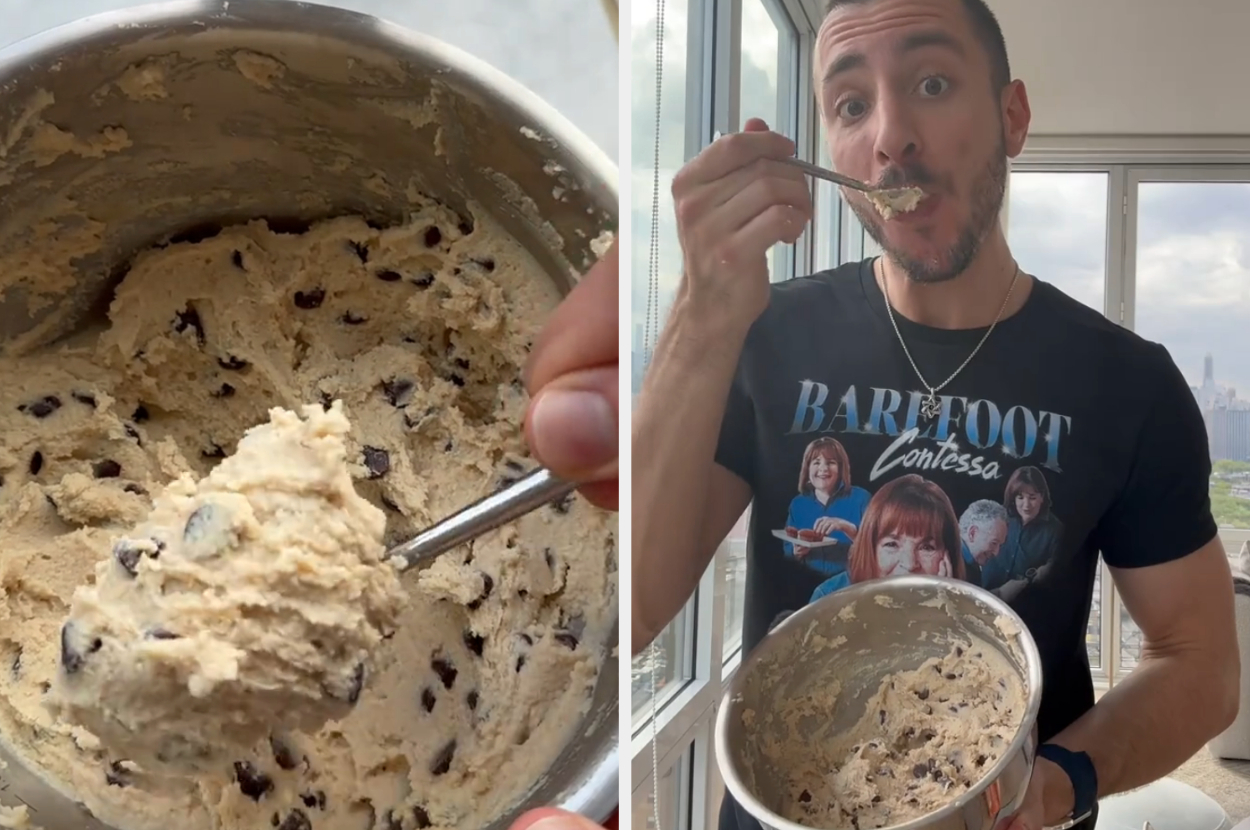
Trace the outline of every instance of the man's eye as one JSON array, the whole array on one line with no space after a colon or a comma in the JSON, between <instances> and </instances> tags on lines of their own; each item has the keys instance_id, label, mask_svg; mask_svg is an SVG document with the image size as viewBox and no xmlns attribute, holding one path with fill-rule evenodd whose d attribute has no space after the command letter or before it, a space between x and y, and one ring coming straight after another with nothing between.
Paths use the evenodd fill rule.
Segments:
<instances>
[{"instance_id":1,"label":"man's eye","mask_svg":"<svg viewBox=\"0 0 1250 830\"><path fill-rule=\"evenodd\" d=\"M950 83L946 78L936 75L927 77L919 84L919 90L923 95L934 97L938 96L945 92L950 87Z\"/></svg>"},{"instance_id":2,"label":"man's eye","mask_svg":"<svg viewBox=\"0 0 1250 830\"><path fill-rule=\"evenodd\" d=\"M855 119L861 117L865 114L867 107L866 103L859 99L849 99L838 105L838 112L841 117L849 119Z\"/></svg>"}]
</instances>

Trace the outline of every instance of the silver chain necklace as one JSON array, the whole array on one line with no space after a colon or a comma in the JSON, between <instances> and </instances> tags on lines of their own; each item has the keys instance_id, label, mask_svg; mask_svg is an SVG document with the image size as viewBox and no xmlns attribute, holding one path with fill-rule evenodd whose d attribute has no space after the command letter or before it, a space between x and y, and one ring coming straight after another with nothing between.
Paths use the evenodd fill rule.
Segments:
<instances>
[{"instance_id":1,"label":"silver chain necklace","mask_svg":"<svg viewBox=\"0 0 1250 830\"><path fill-rule=\"evenodd\" d=\"M939 384L933 385L926 380L912 356L898 326L889 296L888 284L883 265L881 271L881 285L889 318L903 351L920 382L928 390L928 394L922 399L921 412L926 419L932 419L940 415L941 407L937 393L953 381L969 364L981 349L1001 319L1011 297L1015 285L1021 273L1018 263L1007 292L997 314L981 339L965 360L956 368L952 374Z\"/></svg>"}]
</instances>

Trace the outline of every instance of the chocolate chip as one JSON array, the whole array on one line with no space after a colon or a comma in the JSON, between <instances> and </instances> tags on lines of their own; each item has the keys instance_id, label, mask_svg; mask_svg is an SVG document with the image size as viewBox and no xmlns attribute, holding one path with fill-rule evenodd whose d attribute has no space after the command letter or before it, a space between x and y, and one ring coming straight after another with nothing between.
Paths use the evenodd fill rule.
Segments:
<instances>
[{"instance_id":1,"label":"chocolate chip","mask_svg":"<svg viewBox=\"0 0 1250 830\"><path fill-rule=\"evenodd\" d=\"M140 404L136 408L131 416L131 420L136 423L142 423L148 421L150 418L150 414L148 410L144 405Z\"/></svg>"},{"instance_id":2,"label":"chocolate chip","mask_svg":"<svg viewBox=\"0 0 1250 830\"><path fill-rule=\"evenodd\" d=\"M421 274L412 280L412 284L421 290L425 290L432 286L435 280L435 276L432 272L426 271Z\"/></svg>"},{"instance_id":3,"label":"chocolate chip","mask_svg":"<svg viewBox=\"0 0 1250 830\"><path fill-rule=\"evenodd\" d=\"M511 471L522 473L526 471L525 465L516 459L508 458L504 460L504 466Z\"/></svg>"},{"instance_id":4,"label":"chocolate chip","mask_svg":"<svg viewBox=\"0 0 1250 830\"><path fill-rule=\"evenodd\" d=\"M464 388L466 385L466 381L463 376L453 372L448 375L446 379L455 386L459 388Z\"/></svg>"},{"instance_id":5,"label":"chocolate chip","mask_svg":"<svg viewBox=\"0 0 1250 830\"><path fill-rule=\"evenodd\" d=\"M153 548L151 542L143 541L136 542L120 538L113 546L112 553L115 560L132 577L137 576L138 566L140 561L144 555L149 555L156 559L159 555L159 549Z\"/></svg>"},{"instance_id":6,"label":"chocolate chip","mask_svg":"<svg viewBox=\"0 0 1250 830\"><path fill-rule=\"evenodd\" d=\"M80 671L85 664L87 656L97 652L101 649L103 644L101 638L94 638L83 643L82 638L73 623L67 621L62 627L60 636L61 646L60 660L66 674L74 674Z\"/></svg>"},{"instance_id":7,"label":"chocolate chip","mask_svg":"<svg viewBox=\"0 0 1250 830\"><path fill-rule=\"evenodd\" d=\"M483 258L481 259L475 259L472 261L481 266L486 272L493 272L496 268L496 264L493 258Z\"/></svg>"},{"instance_id":8,"label":"chocolate chip","mask_svg":"<svg viewBox=\"0 0 1250 830\"><path fill-rule=\"evenodd\" d=\"M231 256L231 261L234 266L239 269L244 269L244 262L242 252L234 249Z\"/></svg>"},{"instance_id":9,"label":"chocolate chip","mask_svg":"<svg viewBox=\"0 0 1250 830\"><path fill-rule=\"evenodd\" d=\"M142 440L136 428L129 424L124 424L124 430L128 437L129 437L141 446L142 446Z\"/></svg>"},{"instance_id":10,"label":"chocolate chip","mask_svg":"<svg viewBox=\"0 0 1250 830\"><path fill-rule=\"evenodd\" d=\"M275 761L279 768L288 771L295 770L300 763L294 751L289 745L279 738L270 736L270 745Z\"/></svg>"},{"instance_id":11,"label":"chocolate chip","mask_svg":"<svg viewBox=\"0 0 1250 830\"><path fill-rule=\"evenodd\" d=\"M485 638L476 634L472 631L466 630L463 634L463 641L466 647L474 654L480 657L483 653Z\"/></svg>"},{"instance_id":12,"label":"chocolate chip","mask_svg":"<svg viewBox=\"0 0 1250 830\"><path fill-rule=\"evenodd\" d=\"M351 249L363 264L369 262L369 249L366 243L352 240L348 244Z\"/></svg>"},{"instance_id":13,"label":"chocolate chip","mask_svg":"<svg viewBox=\"0 0 1250 830\"><path fill-rule=\"evenodd\" d=\"M466 220L462 218L459 222L457 227L461 234L467 236L474 232L474 224L471 218Z\"/></svg>"},{"instance_id":14,"label":"chocolate chip","mask_svg":"<svg viewBox=\"0 0 1250 830\"><path fill-rule=\"evenodd\" d=\"M448 659L439 655L435 655L431 661L431 667L439 678L443 685L447 689L451 689L458 675L458 671Z\"/></svg>"},{"instance_id":15,"label":"chocolate chip","mask_svg":"<svg viewBox=\"0 0 1250 830\"><path fill-rule=\"evenodd\" d=\"M232 371L238 371L247 368L249 363L242 359L231 355L224 358L218 358L217 362L221 368Z\"/></svg>"},{"instance_id":16,"label":"chocolate chip","mask_svg":"<svg viewBox=\"0 0 1250 830\"><path fill-rule=\"evenodd\" d=\"M918 779L923 778L928 774L928 769L926 765L922 763L918 763L913 766L912 771L913 777Z\"/></svg>"},{"instance_id":17,"label":"chocolate chip","mask_svg":"<svg viewBox=\"0 0 1250 830\"><path fill-rule=\"evenodd\" d=\"M96 479L116 478L121 475L121 466L117 461L110 459L104 459L93 464L93 474Z\"/></svg>"},{"instance_id":18,"label":"chocolate chip","mask_svg":"<svg viewBox=\"0 0 1250 830\"><path fill-rule=\"evenodd\" d=\"M396 503L386 495L381 495L380 500L383 506L387 509L391 511L402 515L402 512Z\"/></svg>"},{"instance_id":19,"label":"chocolate chip","mask_svg":"<svg viewBox=\"0 0 1250 830\"><path fill-rule=\"evenodd\" d=\"M479 701L479 694L477 690L471 690L466 696L466 704L470 711L475 711Z\"/></svg>"},{"instance_id":20,"label":"chocolate chip","mask_svg":"<svg viewBox=\"0 0 1250 830\"><path fill-rule=\"evenodd\" d=\"M19 405L18 410L32 416L37 419L42 419L46 418L62 407L62 402L57 396L49 395L31 403Z\"/></svg>"},{"instance_id":21,"label":"chocolate chip","mask_svg":"<svg viewBox=\"0 0 1250 830\"><path fill-rule=\"evenodd\" d=\"M374 447L364 446L363 451L364 465L369 472L369 479L376 479L385 475L390 469L390 461L389 454L386 450Z\"/></svg>"},{"instance_id":22,"label":"chocolate chip","mask_svg":"<svg viewBox=\"0 0 1250 830\"><path fill-rule=\"evenodd\" d=\"M363 688L365 677L365 667L363 663L359 663L355 668L349 677L346 692L346 700L349 704L354 705L359 701Z\"/></svg>"},{"instance_id":23,"label":"chocolate chip","mask_svg":"<svg viewBox=\"0 0 1250 830\"><path fill-rule=\"evenodd\" d=\"M804 789L800 794L798 800L802 803L810 803L812 799L812 795L808 790Z\"/></svg>"},{"instance_id":24,"label":"chocolate chip","mask_svg":"<svg viewBox=\"0 0 1250 830\"><path fill-rule=\"evenodd\" d=\"M79 392L72 392L71 395L74 400L80 403L95 409L98 405L97 399L91 394Z\"/></svg>"},{"instance_id":25,"label":"chocolate chip","mask_svg":"<svg viewBox=\"0 0 1250 830\"><path fill-rule=\"evenodd\" d=\"M571 509L574 501L574 494L570 493L563 496L559 499L551 503L552 510L558 514L563 515L567 515Z\"/></svg>"},{"instance_id":26,"label":"chocolate chip","mask_svg":"<svg viewBox=\"0 0 1250 830\"><path fill-rule=\"evenodd\" d=\"M29 463L29 471L31 475L37 475L43 467L44 463L44 459L43 454L39 451L35 451Z\"/></svg>"},{"instance_id":27,"label":"chocolate chip","mask_svg":"<svg viewBox=\"0 0 1250 830\"><path fill-rule=\"evenodd\" d=\"M954 650L957 657L962 657L964 653L964 649L960 646L956 646Z\"/></svg>"},{"instance_id":28,"label":"chocolate chip","mask_svg":"<svg viewBox=\"0 0 1250 830\"><path fill-rule=\"evenodd\" d=\"M446 774L449 770L453 761L456 748L456 741L453 739L444 746L435 756L430 766L430 771L433 776L440 776Z\"/></svg>"},{"instance_id":29,"label":"chocolate chip","mask_svg":"<svg viewBox=\"0 0 1250 830\"><path fill-rule=\"evenodd\" d=\"M277 830L312 830L312 825L310 820L304 811L298 808L293 808L279 826Z\"/></svg>"},{"instance_id":30,"label":"chocolate chip","mask_svg":"<svg viewBox=\"0 0 1250 830\"><path fill-rule=\"evenodd\" d=\"M979 768L984 766L987 760L987 756L983 754L978 756L975 760L975 766Z\"/></svg>"},{"instance_id":31,"label":"chocolate chip","mask_svg":"<svg viewBox=\"0 0 1250 830\"><path fill-rule=\"evenodd\" d=\"M494 579L488 574L482 572L483 590L479 597L466 605L471 610L477 610L486 599L491 595L494 587Z\"/></svg>"},{"instance_id":32,"label":"chocolate chip","mask_svg":"<svg viewBox=\"0 0 1250 830\"><path fill-rule=\"evenodd\" d=\"M15 680L20 679L22 664L23 647L19 645L15 655L11 664L11 673L14 679Z\"/></svg>"},{"instance_id":33,"label":"chocolate chip","mask_svg":"<svg viewBox=\"0 0 1250 830\"><path fill-rule=\"evenodd\" d=\"M446 454L452 452L454 447L453 442L449 440L445 444L443 450Z\"/></svg>"},{"instance_id":34,"label":"chocolate chip","mask_svg":"<svg viewBox=\"0 0 1250 830\"><path fill-rule=\"evenodd\" d=\"M339 318L340 322L346 325L359 325L368 321L367 317L354 314L350 310L343 313Z\"/></svg>"},{"instance_id":35,"label":"chocolate chip","mask_svg":"<svg viewBox=\"0 0 1250 830\"><path fill-rule=\"evenodd\" d=\"M411 400L415 385L411 380L399 378L393 378L382 383L382 389L385 396L392 406L399 407L406 406Z\"/></svg>"},{"instance_id":36,"label":"chocolate chip","mask_svg":"<svg viewBox=\"0 0 1250 830\"><path fill-rule=\"evenodd\" d=\"M524 667L527 661L526 655L519 655L516 661L515 668L516 673L520 673Z\"/></svg>"},{"instance_id":37,"label":"chocolate chip","mask_svg":"<svg viewBox=\"0 0 1250 830\"><path fill-rule=\"evenodd\" d=\"M269 776L257 770L254 765L246 761L238 761L233 764L235 779L242 793L254 801L258 801L273 789L273 781Z\"/></svg>"},{"instance_id":38,"label":"chocolate chip","mask_svg":"<svg viewBox=\"0 0 1250 830\"><path fill-rule=\"evenodd\" d=\"M956 673L952 672L948 672L943 675L945 679L950 680L958 679Z\"/></svg>"},{"instance_id":39,"label":"chocolate chip","mask_svg":"<svg viewBox=\"0 0 1250 830\"><path fill-rule=\"evenodd\" d=\"M316 808L324 811L326 806L327 800L325 792L319 790L315 792L307 792L299 796L307 808Z\"/></svg>"},{"instance_id":40,"label":"chocolate chip","mask_svg":"<svg viewBox=\"0 0 1250 830\"><path fill-rule=\"evenodd\" d=\"M381 830L403 830L402 821L393 809L387 811L385 819L385 825Z\"/></svg>"},{"instance_id":41,"label":"chocolate chip","mask_svg":"<svg viewBox=\"0 0 1250 830\"><path fill-rule=\"evenodd\" d=\"M923 688L917 692L917 696L921 701L927 700L930 696L930 690L926 688Z\"/></svg>"},{"instance_id":42,"label":"chocolate chip","mask_svg":"<svg viewBox=\"0 0 1250 830\"><path fill-rule=\"evenodd\" d=\"M375 273L375 277L380 280L386 282L396 282L402 280L402 275L395 271L391 270L382 270Z\"/></svg>"},{"instance_id":43,"label":"chocolate chip","mask_svg":"<svg viewBox=\"0 0 1250 830\"><path fill-rule=\"evenodd\" d=\"M148 494L146 490L140 485L132 483L128 483L123 487L124 492L140 496L147 496Z\"/></svg>"},{"instance_id":44,"label":"chocolate chip","mask_svg":"<svg viewBox=\"0 0 1250 830\"><path fill-rule=\"evenodd\" d=\"M304 310L312 310L320 307L325 299L325 291L321 288L314 288L306 292L302 291L295 291L293 298L294 305L298 308Z\"/></svg>"},{"instance_id":45,"label":"chocolate chip","mask_svg":"<svg viewBox=\"0 0 1250 830\"><path fill-rule=\"evenodd\" d=\"M433 248L439 245L442 240L442 231L436 226L430 226L424 233L424 242L427 248Z\"/></svg>"},{"instance_id":46,"label":"chocolate chip","mask_svg":"<svg viewBox=\"0 0 1250 830\"><path fill-rule=\"evenodd\" d=\"M187 519L183 532L183 540L189 543L196 543L207 537L214 524L218 523L221 517L217 508L211 502L200 506Z\"/></svg>"},{"instance_id":47,"label":"chocolate chip","mask_svg":"<svg viewBox=\"0 0 1250 830\"><path fill-rule=\"evenodd\" d=\"M114 786L120 788L125 788L131 785L131 772L118 761L114 761L105 769L105 778L108 786Z\"/></svg>"},{"instance_id":48,"label":"chocolate chip","mask_svg":"<svg viewBox=\"0 0 1250 830\"><path fill-rule=\"evenodd\" d=\"M426 810L420 806L413 806L413 814L417 830L423 830L432 826L432 822Z\"/></svg>"},{"instance_id":49,"label":"chocolate chip","mask_svg":"<svg viewBox=\"0 0 1250 830\"><path fill-rule=\"evenodd\" d=\"M227 383L223 383L219 389L212 393L213 397L220 398L228 398L233 396L236 392L235 387Z\"/></svg>"},{"instance_id":50,"label":"chocolate chip","mask_svg":"<svg viewBox=\"0 0 1250 830\"><path fill-rule=\"evenodd\" d=\"M879 723L884 724L886 720L886 713L884 709L879 710Z\"/></svg>"},{"instance_id":51,"label":"chocolate chip","mask_svg":"<svg viewBox=\"0 0 1250 830\"><path fill-rule=\"evenodd\" d=\"M190 329L194 331L198 344L202 347L206 341L206 334L200 316L193 306L188 305L186 309L177 313L173 326L175 331L181 333Z\"/></svg>"},{"instance_id":52,"label":"chocolate chip","mask_svg":"<svg viewBox=\"0 0 1250 830\"><path fill-rule=\"evenodd\" d=\"M421 703L422 707L427 713L432 712L437 701L434 691L431 688L427 687L422 690L421 697Z\"/></svg>"},{"instance_id":53,"label":"chocolate chip","mask_svg":"<svg viewBox=\"0 0 1250 830\"><path fill-rule=\"evenodd\" d=\"M158 628L148 631L145 636L149 639L162 640L174 640L181 639L181 635L179 635L162 628Z\"/></svg>"},{"instance_id":54,"label":"chocolate chip","mask_svg":"<svg viewBox=\"0 0 1250 830\"><path fill-rule=\"evenodd\" d=\"M578 638L571 633L565 631L561 631L554 634L555 641L565 646L571 650L575 650L579 643Z\"/></svg>"}]
</instances>

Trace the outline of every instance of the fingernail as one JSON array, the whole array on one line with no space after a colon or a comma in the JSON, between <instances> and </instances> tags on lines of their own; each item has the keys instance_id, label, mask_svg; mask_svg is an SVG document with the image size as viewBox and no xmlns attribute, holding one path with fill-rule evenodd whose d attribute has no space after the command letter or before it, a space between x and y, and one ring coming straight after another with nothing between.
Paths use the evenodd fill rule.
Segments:
<instances>
[{"instance_id":1,"label":"fingernail","mask_svg":"<svg viewBox=\"0 0 1250 830\"><path fill-rule=\"evenodd\" d=\"M608 401L600 394L585 390L556 388L542 391L534 403L530 415L530 432L534 444L533 451L543 464L558 474L569 476L593 471L613 461L618 455L618 428L616 415Z\"/></svg>"}]
</instances>

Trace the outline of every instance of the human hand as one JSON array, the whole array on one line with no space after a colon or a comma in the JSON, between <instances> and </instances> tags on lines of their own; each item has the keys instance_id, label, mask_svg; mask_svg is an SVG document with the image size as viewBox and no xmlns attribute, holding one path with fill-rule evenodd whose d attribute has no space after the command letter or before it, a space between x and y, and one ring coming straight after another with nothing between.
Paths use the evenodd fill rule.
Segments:
<instances>
[{"instance_id":1,"label":"human hand","mask_svg":"<svg viewBox=\"0 0 1250 830\"><path fill-rule=\"evenodd\" d=\"M713 315L715 319L745 329L762 313L768 302L769 276L766 254L778 242L795 243L812 217L811 193L804 174L781 160L794 156L795 144L784 136L770 131L763 119L749 119L742 132L720 137L678 172L672 186L678 230L684 257L683 291L690 309Z\"/></svg>"},{"instance_id":2,"label":"human hand","mask_svg":"<svg viewBox=\"0 0 1250 830\"><path fill-rule=\"evenodd\" d=\"M825 536L830 536L836 532L841 532L848 536L851 540L854 540L857 529L856 525L844 519L833 517L821 517L815 521L813 529Z\"/></svg>"},{"instance_id":3,"label":"human hand","mask_svg":"<svg viewBox=\"0 0 1250 830\"><path fill-rule=\"evenodd\" d=\"M994 830L1043 830L1047 827L1063 823L1072 811L1075 797L1068 776L1054 763L1040 757L1035 760L1033 772L1025 798L1020 808L1014 816L999 821Z\"/></svg>"},{"instance_id":4,"label":"human hand","mask_svg":"<svg viewBox=\"0 0 1250 830\"><path fill-rule=\"evenodd\" d=\"M615 510L618 504L619 333L619 265L617 243L592 267L555 311L534 346L524 371L525 386L532 398L525 419L525 435L534 457L559 477L581 484L580 493L598 507Z\"/></svg>"},{"instance_id":5,"label":"human hand","mask_svg":"<svg viewBox=\"0 0 1250 830\"><path fill-rule=\"evenodd\" d=\"M602 827L580 815L553 808L541 808L525 813L511 825L510 830L618 830L618 815L616 810Z\"/></svg>"},{"instance_id":6,"label":"human hand","mask_svg":"<svg viewBox=\"0 0 1250 830\"><path fill-rule=\"evenodd\" d=\"M807 547L795 544L793 546L794 556L797 558L802 558L809 554L811 549Z\"/></svg>"}]
</instances>

